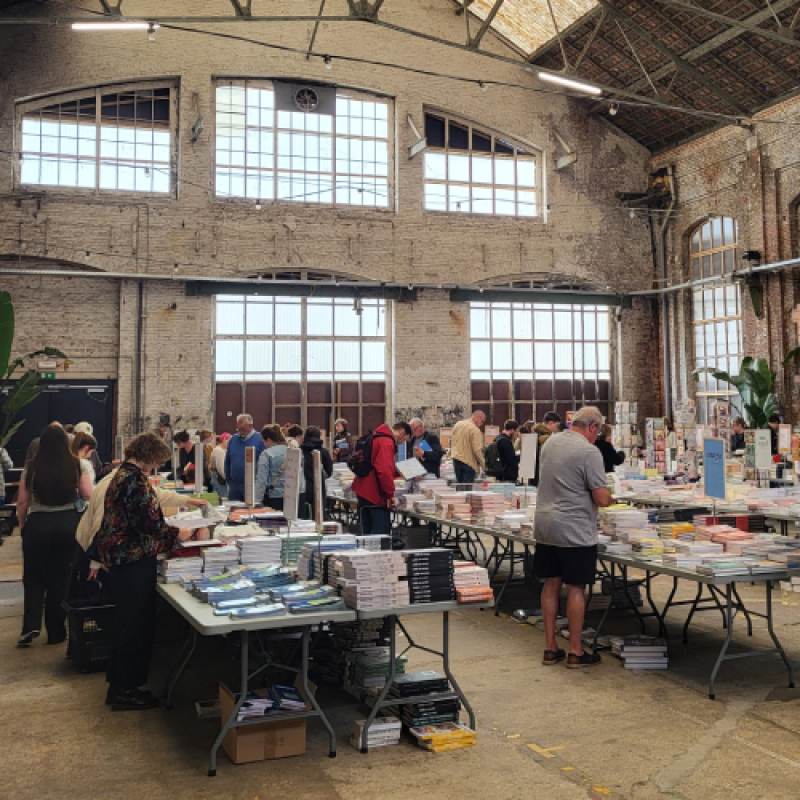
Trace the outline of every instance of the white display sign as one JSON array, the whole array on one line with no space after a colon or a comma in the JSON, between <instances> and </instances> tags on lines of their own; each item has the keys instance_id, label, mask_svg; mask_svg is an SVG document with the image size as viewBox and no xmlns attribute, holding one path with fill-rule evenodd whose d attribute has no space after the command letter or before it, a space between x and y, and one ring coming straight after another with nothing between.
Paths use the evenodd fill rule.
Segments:
<instances>
[{"instance_id":1,"label":"white display sign","mask_svg":"<svg viewBox=\"0 0 800 800\"><path fill-rule=\"evenodd\" d=\"M772 467L771 436L771 431L768 429L759 429L755 431L755 465L756 469L769 469Z\"/></svg>"},{"instance_id":2,"label":"white display sign","mask_svg":"<svg viewBox=\"0 0 800 800\"><path fill-rule=\"evenodd\" d=\"M255 490L256 459L255 452L255 447L245 447L245 454L244 496L244 502L250 508L256 505ZM258 498L259 504L261 499Z\"/></svg>"},{"instance_id":3,"label":"white display sign","mask_svg":"<svg viewBox=\"0 0 800 800\"><path fill-rule=\"evenodd\" d=\"M201 494L205 489L204 482L204 476L205 452L204 445L200 442L196 442L194 450L194 459L195 469L194 473L195 479L195 493Z\"/></svg>"},{"instance_id":4,"label":"white display sign","mask_svg":"<svg viewBox=\"0 0 800 800\"><path fill-rule=\"evenodd\" d=\"M298 517L298 511L300 488L300 478L302 466L302 452L296 448L287 448L284 461L285 467L284 476L284 514L287 519L295 521Z\"/></svg>"},{"instance_id":5,"label":"white display sign","mask_svg":"<svg viewBox=\"0 0 800 800\"><path fill-rule=\"evenodd\" d=\"M538 434L521 434L521 448L519 472L520 479L533 479L536 473Z\"/></svg>"}]
</instances>

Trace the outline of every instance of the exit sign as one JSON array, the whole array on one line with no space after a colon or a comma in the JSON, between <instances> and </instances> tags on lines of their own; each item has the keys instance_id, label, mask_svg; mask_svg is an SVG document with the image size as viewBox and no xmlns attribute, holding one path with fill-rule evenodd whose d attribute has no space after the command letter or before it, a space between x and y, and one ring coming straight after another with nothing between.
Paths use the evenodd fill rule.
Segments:
<instances>
[{"instance_id":1,"label":"exit sign","mask_svg":"<svg viewBox=\"0 0 800 800\"><path fill-rule=\"evenodd\" d=\"M55 379L55 373L53 372L43 372L39 374L42 379Z\"/></svg>"}]
</instances>

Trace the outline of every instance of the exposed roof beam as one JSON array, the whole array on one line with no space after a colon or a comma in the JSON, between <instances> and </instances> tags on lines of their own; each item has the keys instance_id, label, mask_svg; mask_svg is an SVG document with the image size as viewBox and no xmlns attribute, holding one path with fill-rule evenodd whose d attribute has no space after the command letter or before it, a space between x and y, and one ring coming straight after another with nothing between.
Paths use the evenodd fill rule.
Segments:
<instances>
[{"instance_id":1,"label":"exposed roof beam","mask_svg":"<svg viewBox=\"0 0 800 800\"><path fill-rule=\"evenodd\" d=\"M800 47L800 40L795 39L790 30L785 33L759 27L748 19L739 20L710 11L682 0L655 0L655 1L693 13L739 30L748 32L795 47ZM779 12L781 3L775 2L772 7L762 11L763 17L762 21L771 17L773 12ZM789 30L784 27L784 31Z\"/></svg>"},{"instance_id":2,"label":"exposed roof beam","mask_svg":"<svg viewBox=\"0 0 800 800\"><path fill-rule=\"evenodd\" d=\"M319 26L326 2L326 0L321 0L320 6L318 14L318 18L314 25L313 31L311 36L308 49L306 55L306 59L309 60L312 53Z\"/></svg>"},{"instance_id":3,"label":"exposed roof beam","mask_svg":"<svg viewBox=\"0 0 800 800\"><path fill-rule=\"evenodd\" d=\"M718 87L708 79L695 67L668 48L626 13L607 0L598 0L599 4L614 18L618 20L673 63L676 68L693 78L696 82L736 111L743 114L749 113L736 99L726 91Z\"/></svg>"},{"instance_id":4,"label":"exposed roof beam","mask_svg":"<svg viewBox=\"0 0 800 800\"><path fill-rule=\"evenodd\" d=\"M687 61L693 61L709 53L739 36L741 32L734 28L729 28L714 37L683 54L682 58ZM769 10L765 9L754 13L743 21L753 25L762 22L771 16ZM675 68L675 64L669 64L652 72L651 77L655 82L666 76ZM773 4L773 8L778 13L798 3L798 0L776 0ZM645 80L640 79L627 86L627 90L636 92L648 85ZM606 103L594 105L593 111L606 106Z\"/></svg>"},{"instance_id":5,"label":"exposed roof beam","mask_svg":"<svg viewBox=\"0 0 800 800\"><path fill-rule=\"evenodd\" d=\"M375 0L371 4L369 0L347 0L350 11L352 16L362 19L373 20L377 19L377 14L385 0Z\"/></svg>"},{"instance_id":6,"label":"exposed roof beam","mask_svg":"<svg viewBox=\"0 0 800 800\"><path fill-rule=\"evenodd\" d=\"M562 31L562 35L565 39L584 25L596 17L606 12L596 6L594 9L583 16ZM528 62L534 62L539 58L548 53L557 46L558 42L554 39L551 40L542 45L527 57Z\"/></svg>"},{"instance_id":7,"label":"exposed roof beam","mask_svg":"<svg viewBox=\"0 0 800 800\"><path fill-rule=\"evenodd\" d=\"M251 11L251 6L252 0L246 0L245 5L239 0L230 0L230 1L234 8L237 17L248 18L252 16Z\"/></svg>"},{"instance_id":8,"label":"exposed roof beam","mask_svg":"<svg viewBox=\"0 0 800 800\"><path fill-rule=\"evenodd\" d=\"M504 0L496 0L496 2L483 21L476 35L472 37L469 43L472 48L478 48L482 39L488 31L495 17L504 3Z\"/></svg>"}]
</instances>

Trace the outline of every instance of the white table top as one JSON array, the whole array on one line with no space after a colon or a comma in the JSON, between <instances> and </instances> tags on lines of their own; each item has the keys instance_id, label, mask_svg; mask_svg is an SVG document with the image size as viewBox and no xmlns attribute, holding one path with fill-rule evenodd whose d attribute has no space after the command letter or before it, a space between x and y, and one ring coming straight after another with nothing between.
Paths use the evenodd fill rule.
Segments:
<instances>
[{"instance_id":1,"label":"white table top","mask_svg":"<svg viewBox=\"0 0 800 800\"><path fill-rule=\"evenodd\" d=\"M253 631L316 625L326 622L350 622L357 620L356 611L350 610L300 614L285 613L281 616L247 620L234 620L227 616L215 616L213 607L191 595L178 584L157 584L158 593L163 597L202 635L220 635L238 631Z\"/></svg>"},{"instance_id":2,"label":"white table top","mask_svg":"<svg viewBox=\"0 0 800 800\"><path fill-rule=\"evenodd\" d=\"M356 612L359 619L370 619L381 618L391 615L402 616L429 613L440 613L475 608L494 608L494 600L488 602L461 604L455 601L450 601L430 603L420 603L389 608L370 610L360 610Z\"/></svg>"}]
</instances>

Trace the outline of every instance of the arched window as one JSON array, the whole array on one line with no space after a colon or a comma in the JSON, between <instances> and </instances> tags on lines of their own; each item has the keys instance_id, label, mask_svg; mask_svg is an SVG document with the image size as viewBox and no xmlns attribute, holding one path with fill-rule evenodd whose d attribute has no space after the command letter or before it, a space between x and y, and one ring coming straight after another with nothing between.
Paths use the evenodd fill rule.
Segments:
<instances>
[{"instance_id":1,"label":"arched window","mask_svg":"<svg viewBox=\"0 0 800 800\"><path fill-rule=\"evenodd\" d=\"M425 113L425 133L428 147L425 153L425 210L504 216L538 217L542 214L539 194L541 183L539 155L530 148L513 143L503 137L437 113Z\"/></svg>"},{"instance_id":2,"label":"arched window","mask_svg":"<svg viewBox=\"0 0 800 800\"><path fill-rule=\"evenodd\" d=\"M173 135L177 110L177 88L173 83L141 84L105 86L18 104L20 143L19 183L24 186L49 186L98 191L144 192L161 194L171 192L176 156Z\"/></svg>"},{"instance_id":3,"label":"arched window","mask_svg":"<svg viewBox=\"0 0 800 800\"><path fill-rule=\"evenodd\" d=\"M741 297L738 285L721 281L699 286L693 290L693 320L696 369L709 368L737 375L743 351ZM738 222L728 216L709 220L694 231L690 240L691 272L693 280L727 275L736 270ZM699 420L704 425L710 421L713 402L720 400L731 401L739 414L738 392L728 384L715 379L708 373L700 373L697 397Z\"/></svg>"},{"instance_id":4,"label":"arched window","mask_svg":"<svg viewBox=\"0 0 800 800\"><path fill-rule=\"evenodd\" d=\"M378 208L390 207L390 157L391 103L387 98L331 87L308 86L261 80L223 80L216 87L216 136L215 193L216 197L314 204L351 205Z\"/></svg>"}]
</instances>

